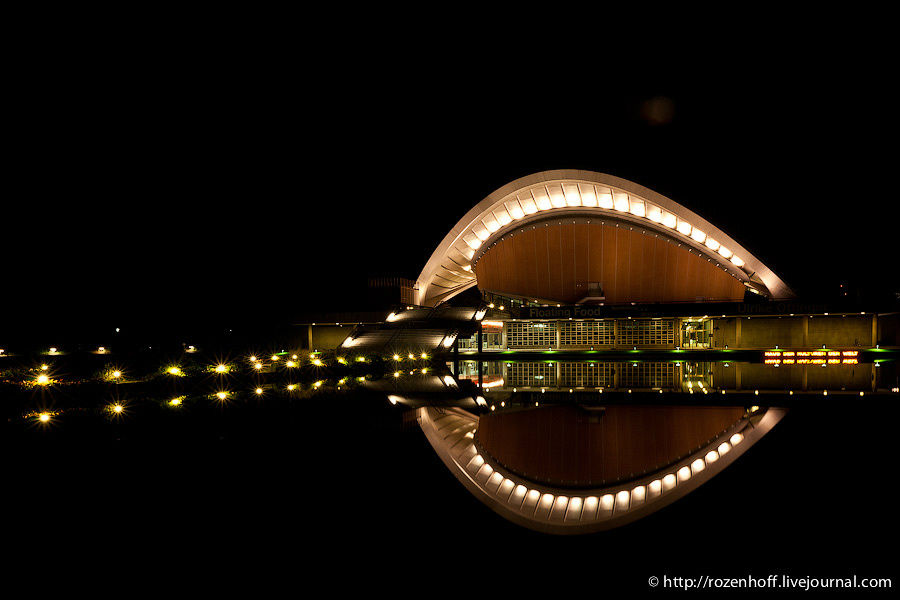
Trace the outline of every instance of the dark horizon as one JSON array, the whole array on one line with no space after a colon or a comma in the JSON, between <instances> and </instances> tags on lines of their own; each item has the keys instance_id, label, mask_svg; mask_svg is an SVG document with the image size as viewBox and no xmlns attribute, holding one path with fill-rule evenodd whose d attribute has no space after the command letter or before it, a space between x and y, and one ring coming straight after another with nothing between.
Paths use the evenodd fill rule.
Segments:
<instances>
[{"instance_id":1,"label":"dark horizon","mask_svg":"<svg viewBox=\"0 0 900 600\"><path fill-rule=\"evenodd\" d=\"M0 340L32 336L51 339L58 331L88 333L117 327L150 331L268 327L296 322L311 311L367 309L359 299L369 276L392 273L414 279L439 241L464 213L498 187L532 172L562 168L594 170L623 177L672 198L721 228L780 275L803 298L837 298L840 283L870 299L900 293L900 275L887 264L895 258L895 222L889 217L888 159L875 145L891 125L877 109L876 97L795 85L775 97L734 90L649 90L598 102L583 97L543 102L446 92L439 80L415 88L386 86L371 97L357 98L351 84L321 75L330 92L300 110L289 91L264 81L252 91L230 89L217 73L206 82L159 78L153 92L138 94L137 81L120 82L115 102L98 102L112 87L98 76L74 80L69 108L53 115L46 100L27 107L8 196L5 274Z\"/></svg>"}]
</instances>

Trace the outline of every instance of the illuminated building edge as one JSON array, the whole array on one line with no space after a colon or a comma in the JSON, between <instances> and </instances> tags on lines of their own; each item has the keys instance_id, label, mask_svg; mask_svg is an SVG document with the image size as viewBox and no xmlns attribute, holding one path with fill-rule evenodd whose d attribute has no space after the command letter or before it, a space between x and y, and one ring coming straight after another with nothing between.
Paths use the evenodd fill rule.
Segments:
<instances>
[{"instance_id":1,"label":"illuminated building edge","mask_svg":"<svg viewBox=\"0 0 900 600\"><path fill-rule=\"evenodd\" d=\"M754 290L776 299L792 298L794 294L778 276L730 237L707 221L674 201L638 184L607 174L578 170L556 170L536 173L516 180L493 192L467 213L449 232L435 250L416 280L416 304L426 306L434 306L475 285L477 281L471 267L478 251L489 247L503 235L528 222L558 216L587 215L632 223L661 234L699 252Z\"/></svg>"},{"instance_id":2,"label":"illuminated building edge","mask_svg":"<svg viewBox=\"0 0 900 600\"><path fill-rule=\"evenodd\" d=\"M478 417L461 409L437 409L424 407L417 409L417 419L427 439L446 466L473 495L501 516L515 523L541 532L557 534L582 534L612 529L649 515L700 486L733 462L781 420L787 411L780 408L768 408L757 424L752 425L746 417L702 449L668 467L626 483L587 490L579 488L557 488L537 483L514 474L479 453L471 436L478 425Z\"/></svg>"}]
</instances>

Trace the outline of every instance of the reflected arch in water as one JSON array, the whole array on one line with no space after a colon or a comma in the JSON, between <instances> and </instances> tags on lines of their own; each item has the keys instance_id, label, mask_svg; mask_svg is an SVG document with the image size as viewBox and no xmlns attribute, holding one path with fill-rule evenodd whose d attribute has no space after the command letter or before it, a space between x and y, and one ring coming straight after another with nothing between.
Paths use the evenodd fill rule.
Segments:
<instances>
[{"instance_id":1,"label":"reflected arch in water","mask_svg":"<svg viewBox=\"0 0 900 600\"><path fill-rule=\"evenodd\" d=\"M515 472L482 450L475 438L479 424L479 416L459 408L420 407L416 413L418 422L430 444L453 475L478 499L501 516L519 525L542 532L557 534L582 534L612 529L651 514L697 488L729 465L780 421L787 410L779 408L769 408L751 424L750 417L744 416L700 447L664 466L607 484L590 487L545 483Z\"/></svg>"}]
</instances>

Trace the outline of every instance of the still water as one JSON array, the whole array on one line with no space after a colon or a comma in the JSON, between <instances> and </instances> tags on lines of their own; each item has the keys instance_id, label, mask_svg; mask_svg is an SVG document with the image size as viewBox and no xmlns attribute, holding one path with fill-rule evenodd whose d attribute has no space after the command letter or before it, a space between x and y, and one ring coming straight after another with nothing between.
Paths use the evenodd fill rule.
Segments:
<instances>
[{"instance_id":1,"label":"still water","mask_svg":"<svg viewBox=\"0 0 900 600\"><path fill-rule=\"evenodd\" d=\"M107 357L53 356L4 363L0 396L4 409L4 465L12 513L23 525L16 541L30 552L46 553L49 539L56 553L74 553L86 537L99 538L110 552L121 547L145 560L157 556L142 540L180 540L175 553L278 562L299 556L298 543L334 557L351 552L385 568L402 557L384 552L399 545L429 557L424 572L405 562L408 579L426 581L429 571L461 563L482 578L487 564L516 573L537 556L550 569L594 569L601 556L609 579L668 566L768 565L783 561L813 565L881 564L888 560L871 540L897 532L887 482L895 452L896 394L882 389L892 364L779 365L716 361L506 361L445 363L428 359L340 364L327 357L281 355L231 361L199 354L171 360L128 361L127 366ZM51 382L35 384L43 372Z\"/></svg>"}]
</instances>

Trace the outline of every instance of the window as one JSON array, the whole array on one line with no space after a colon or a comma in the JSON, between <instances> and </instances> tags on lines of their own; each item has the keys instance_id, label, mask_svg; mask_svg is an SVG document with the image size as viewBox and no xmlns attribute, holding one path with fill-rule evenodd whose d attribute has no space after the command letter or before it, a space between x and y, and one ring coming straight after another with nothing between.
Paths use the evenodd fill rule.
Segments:
<instances>
[{"instance_id":1,"label":"window","mask_svg":"<svg viewBox=\"0 0 900 600\"><path fill-rule=\"evenodd\" d=\"M556 336L557 330L557 326L556 322L525 322L507 321L507 347L511 349L520 348L548 348L557 346L557 341Z\"/></svg>"},{"instance_id":2,"label":"window","mask_svg":"<svg viewBox=\"0 0 900 600\"><path fill-rule=\"evenodd\" d=\"M675 331L673 319L636 319L634 320L620 320L618 324L619 333L618 346L674 346L675 340Z\"/></svg>"},{"instance_id":3,"label":"window","mask_svg":"<svg viewBox=\"0 0 900 600\"><path fill-rule=\"evenodd\" d=\"M614 344L615 334L615 325L613 321L563 321L559 323L560 329L560 347L583 347L610 346Z\"/></svg>"}]
</instances>

